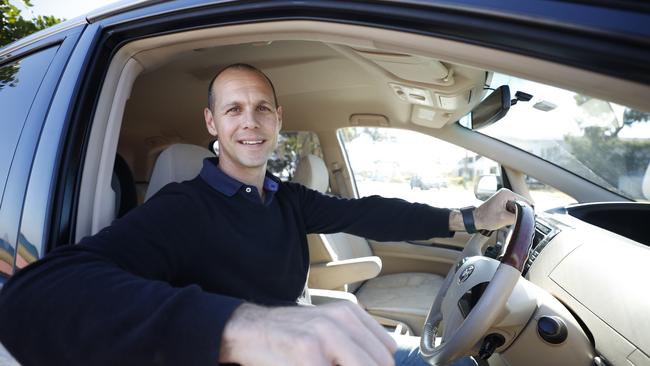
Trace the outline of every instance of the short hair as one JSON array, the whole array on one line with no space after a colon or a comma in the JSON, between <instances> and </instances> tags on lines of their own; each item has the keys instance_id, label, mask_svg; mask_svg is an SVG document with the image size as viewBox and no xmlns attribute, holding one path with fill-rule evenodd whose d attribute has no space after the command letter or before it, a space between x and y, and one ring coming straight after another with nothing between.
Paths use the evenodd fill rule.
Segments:
<instances>
[{"instance_id":1,"label":"short hair","mask_svg":"<svg viewBox=\"0 0 650 366\"><path fill-rule=\"evenodd\" d=\"M276 92L273 84L269 77L257 68L249 64L243 63L235 63L227 66L219 70L211 80L208 87L208 107L212 112L213 104L214 106L215 97L213 89L213 85L218 76L224 72L230 69L245 70L254 72L264 77L272 89L275 106L277 109L278 103Z\"/></svg>"}]
</instances>

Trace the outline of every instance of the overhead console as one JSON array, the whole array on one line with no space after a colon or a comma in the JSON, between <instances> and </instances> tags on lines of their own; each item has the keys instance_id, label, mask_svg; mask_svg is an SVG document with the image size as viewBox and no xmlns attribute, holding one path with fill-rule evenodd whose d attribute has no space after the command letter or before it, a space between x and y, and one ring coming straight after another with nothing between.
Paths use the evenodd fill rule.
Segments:
<instances>
[{"instance_id":1,"label":"overhead console","mask_svg":"<svg viewBox=\"0 0 650 366\"><path fill-rule=\"evenodd\" d=\"M488 84L492 75L482 70L448 63L428 57L399 53L377 51L368 49L332 47L358 61L371 66L386 76L390 81L388 86L399 100L412 105L410 122L425 127L440 128L449 123L454 122L467 113L482 99L484 91L484 85Z\"/></svg>"}]
</instances>

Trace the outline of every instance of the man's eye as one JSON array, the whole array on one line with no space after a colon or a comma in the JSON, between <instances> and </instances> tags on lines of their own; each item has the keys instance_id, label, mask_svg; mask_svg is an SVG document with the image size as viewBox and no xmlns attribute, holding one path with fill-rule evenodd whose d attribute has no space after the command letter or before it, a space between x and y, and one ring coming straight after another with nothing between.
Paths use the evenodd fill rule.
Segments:
<instances>
[{"instance_id":1,"label":"man's eye","mask_svg":"<svg viewBox=\"0 0 650 366\"><path fill-rule=\"evenodd\" d=\"M239 107L233 107L227 110L228 115L229 114L232 113L237 113L241 110L240 109Z\"/></svg>"},{"instance_id":2,"label":"man's eye","mask_svg":"<svg viewBox=\"0 0 650 366\"><path fill-rule=\"evenodd\" d=\"M265 106L260 106L259 105L258 110L263 111L270 111L270 108L269 108Z\"/></svg>"}]
</instances>

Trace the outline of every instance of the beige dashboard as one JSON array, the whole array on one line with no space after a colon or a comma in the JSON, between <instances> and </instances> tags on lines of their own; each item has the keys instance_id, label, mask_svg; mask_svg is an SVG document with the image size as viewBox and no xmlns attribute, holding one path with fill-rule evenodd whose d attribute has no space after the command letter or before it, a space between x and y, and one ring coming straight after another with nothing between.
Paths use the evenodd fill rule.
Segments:
<instances>
[{"instance_id":1,"label":"beige dashboard","mask_svg":"<svg viewBox=\"0 0 650 366\"><path fill-rule=\"evenodd\" d=\"M568 215L543 213L537 219L554 229L553 236L539 252L526 275L527 279L549 292L567 306L585 326L593 338L597 352L611 365L650 366L650 248L641 244Z\"/></svg>"}]
</instances>

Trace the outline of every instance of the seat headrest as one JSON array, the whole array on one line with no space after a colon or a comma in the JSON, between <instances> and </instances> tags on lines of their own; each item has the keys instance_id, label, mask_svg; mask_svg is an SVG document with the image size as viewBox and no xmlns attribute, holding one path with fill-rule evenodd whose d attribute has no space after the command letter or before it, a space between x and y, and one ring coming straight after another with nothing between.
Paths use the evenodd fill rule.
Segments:
<instances>
[{"instance_id":1,"label":"seat headrest","mask_svg":"<svg viewBox=\"0 0 650 366\"><path fill-rule=\"evenodd\" d=\"M147 200L167 184L174 182L180 182L195 178L200 172L202 168L203 160L208 157L215 157L214 153L205 148L194 145L186 144L172 144L160 153L154 166L145 197L145 201Z\"/></svg>"},{"instance_id":2,"label":"seat headrest","mask_svg":"<svg viewBox=\"0 0 650 366\"><path fill-rule=\"evenodd\" d=\"M314 155L310 154L301 158L298 163L294 176L293 181L320 192L325 193L329 186L329 177L327 167L322 159Z\"/></svg>"}]
</instances>

